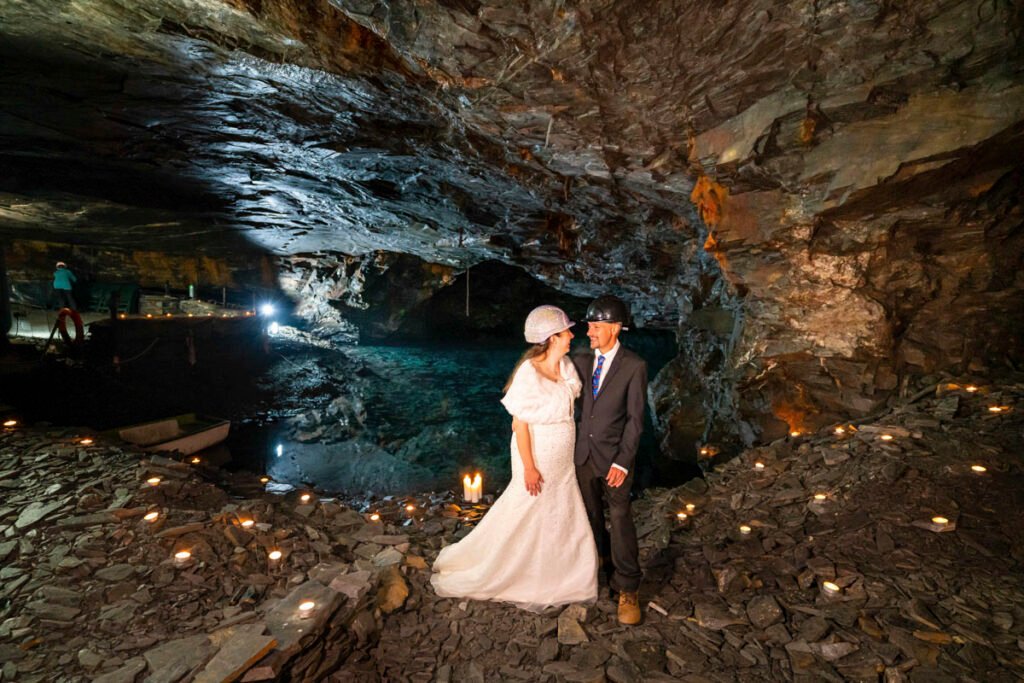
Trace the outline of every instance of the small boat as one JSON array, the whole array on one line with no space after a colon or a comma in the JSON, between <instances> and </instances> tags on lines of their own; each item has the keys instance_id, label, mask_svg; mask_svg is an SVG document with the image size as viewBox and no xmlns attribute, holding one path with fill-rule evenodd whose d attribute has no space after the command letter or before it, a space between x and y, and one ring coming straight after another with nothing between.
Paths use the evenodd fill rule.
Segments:
<instances>
[{"instance_id":1,"label":"small boat","mask_svg":"<svg viewBox=\"0 0 1024 683\"><path fill-rule=\"evenodd\" d=\"M197 416L194 412L169 418L113 429L111 433L122 440L148 450L165 451L177 451L187 456L215 445L225 440L230 430L230 421L217 418Z\"/></svg>"}]
</instances>

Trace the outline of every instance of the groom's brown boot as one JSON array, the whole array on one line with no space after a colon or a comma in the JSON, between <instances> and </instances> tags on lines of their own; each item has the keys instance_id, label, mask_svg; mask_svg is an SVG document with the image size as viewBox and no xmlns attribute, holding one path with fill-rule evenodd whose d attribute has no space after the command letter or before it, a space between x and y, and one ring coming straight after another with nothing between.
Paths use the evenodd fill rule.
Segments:
<instances>
[{"instance_id":1,"label":"groom's brown boot","mask_svg":"<svg viewBox=\"0 0 1024 683\"><path fill-rule=\"evenodd\" d=\"M618 620L621 624L628 625L635 625L640 623L641 619L641 614L637 592L626 592L624 591L619 593L618 610Z\"/></svg>"}]
</instances>

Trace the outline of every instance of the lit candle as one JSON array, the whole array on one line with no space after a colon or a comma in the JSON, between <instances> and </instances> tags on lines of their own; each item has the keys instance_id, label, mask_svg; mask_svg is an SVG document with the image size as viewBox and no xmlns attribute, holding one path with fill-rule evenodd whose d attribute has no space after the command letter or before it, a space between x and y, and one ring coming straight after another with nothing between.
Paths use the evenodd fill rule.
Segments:
<instances>
[{"instance_id":1,"label":"lit candle","mask_svg":"<svg viewBox=\"0 0 1024 683\"><path fill-rule=\"evenodd\" d=\"M126 314L122 313L117 316L121 319L126 319Z\"/></svg>"},{"instance_id":2,"label":"lit candle","mask_svg":"<svg viewBox=\"0 0 1024 683\"><path fill-rule=\"evenodd\" d=\"M282 551L276 549L269 552L268 555L269 560L274 561L280 560L283 554Z\"/></svg>"},{"instance_id":3,"label":"lit candle","mask_svg":"<svg viewBox=\"0 0 1024 683\"><path fill-rule=\"evenodd\" d=\"M151 523L156 521L159 517L159 513L155 510L144 515L143 519L146 521Z\"/></svg>"},{"instance_id":4,"label":"lit candle","mask_svg":"<svg viewBox=\"0 0 1024 683\"><path fill-rule=\"evenodd\" d=\"M246 519L242 521L241 521L240 525L244 528L249 528L253 526L254 524L254 520L250 519Z\"/></svg>"},{"instance_id":5,"label":"lit candle","mask_svg":"<svg viewBox=\"0 0 1024 683\"><path fill-rule=\"evenodd\" d=\"M978 387L973 385L969 385L965 387L965 391L972 393L976 392L978 389Z\"/></svg>"},{"instance_id":6,"label":"lit candle","mask_svg":"<svg viewBox=\"0 0 1024 683\"><path fill-rule=\"evenodd\" d=\"M9 428L17 426L18 423L17 420L11 419L4 421L3 426Z\"/></svg>"},{"instance_id":7,"label":"lit candle","mask_svg":"<svg viewBox=\"0 0 1024 683\"><path fill-rule=\"evenodd\" d=\"M269 483L271 479L266 476L262 476L264 477L260 477L260 482L264 484Z\"/></svg>"},{"instance_id":8,"label":"lit candle","mask_svg":"<svg viewBox=\"0 0 1024 683\"><path fill-rule=\"evenodd\" d=\"M1003 412L1008 409L1003 406L994 405L988 407L988 410L993 413L999 413Z\"/></svg>"},{"instance_id":9,"label":"lit candle","mask_svg":"<svg viewBox=\"0 0 1024 683\"><path fill-rule=\"evenodd\" d=\"M802 433L798 430L792 430L789 435L792 437L799 437Z\"/></svg>"},{"instance_id":10,"label":"lit candle","mask_svg":"<svg viewBox=\"0 0 1024 683\"><path fill-rule=\"evenodd\" d=\"M887 434L882 434L879 438L884 441L891 441L894 439L893 435L886 433Z\"/></svg>"},{"instance_id":11,"label":"lit candle","mask_svg":"<svg viewBox=\"0 0 1024 683\"><path fill-rule=\"evenodd\" d=\"M482 493L482 474L476 473L474 478L470 479L469 475L466 475L463 480L464 488L464 498L466 502L473 503L479 503Z\"/></svg>"},{"instance_id":12,"label":"lit candle","mask_svg":"<svg viewBox=\"0 0 1024 683\"><path fill-rule=\"evenodd\" d=\"M935 524L941 526L946 526L949 522L948 518L940 516L935 516L930 520Z\"/></svg>"},{"instance_id":13,"label":"lit candle","mask_svg":"<svg viewBox=\"0 0 1024 683\"><path fill-rule=\"evenodd\" d=\"M381 517L380 514L375 512L370 515L369 519L373 522L375 522L380 521Z\"/></svg>"},{"instance_id":14,"label":"lit candle","mask_svg":"<svg viewBox=\"0 0 1024 683\"><path fill-rule=\"evenodd\" d=\"M157 486L161 483L161 478L159 477L151 477L146 480L149 485L152 486Z\"/></svg>"},{"instance_id":15,"label":"lit candle","mask_svg":"<svg viewBox=\"0 0 1024 683\"><path fill-rule=\"evenodd\" d=\"M826 594L832 595L836 595L841 592L841 588L836 584L830 581L825 581L822 583L822 587Z\"/></svg>"},{"instance_id":16,"label":"lit candle","mask_svg":"<svg viewBox=\"0 0 1024 683\"><path fill-rule=\"evenodd\" d=\"M303 494L299 497L302 503L307 503L311 500L311 495L307 493L308 494Z\"/></svg>"},{"instance_id":17,"label":"lit candle","mask_svg":"<svg viewBox=\"0 0 1024 683\"><path fill-rule=\"evenodd\" d=\"M407 504L405 508L407 512L413 512L416 508L415 504L409 503L411 504Z\"/></svg>"},{"instance_id":18,"label":"lit candle","mask_svg":"<svg viewBox=\"0 0 1024 683\"><path fill-rule=\"evenodd\" d=\"M755 470L762 470L766 467L765 466L763 462L757 461L759 462L755 462L754 467Z\"/></svg>"},{"instance_id":19,"label":"lit candle","mask_svg":"<svg viewBox=\"0 0 1024 683\"><path fill-rule=\"evenodd\" d=\"M840 435L845 434L845 428L841 426L835 428L834 432L836 435Z\"/></svg>"},{"instance_id":20,"label":"lit candle","mask_svg":"<svg viewBox=\"0 0 1024 683\"><path fill-rule=\"evenodd\" d=\"M90 438L87 437L82 439L78 442L82 445L86 445L86 446L90 445L94 443L94 439Z\"/></svg>"},{"instance_id":21,"label":"lit candle","mask_svg":"<svg viewBox=\"0 0 1024 683\"><path fill-rule=\"evenodd\" d=\"M182 550L175 553L174 558L175 564L179 565L183 565L189 561L191 557L191 553L186 550Z\"/></svg>"},{"instance_id":22,"label":"lit candle","mask_svg":"<svg viewBox=\"0 0 1024 683\"><path fill-rule=\"evenodd\" d=\"M301 613L308 615L316 607L315 602L311 601L305 601L300 604L298 608Z\"/></svg>"},{"instance_id":23,"label":"lit candle","mask_svg":"<svg viewBox=\"0 0 1024 683\"><path fill-rule=\"evenodd\" d=\"M707 448L701 448L699 452L700 452L701 455L705 455L705 456L709 454L709 449Z\"/></svg>"},{"instance_id":24,"label":"lit candle","mask_svg":"<svg viewBox=\"0 0 1024 683\"><path fill-rule=\"evenodd\" d=\"M151 318L154 316L151 314L146 314L146 318Z\"/></svg>"},{"instance_id":25,"label":"lit candle","mask_svg":"<svg viewBox=\"0 0 1024 683\"><path fill-rule=\"evenodd\" d=\"M987 467L980 465L972 465L971 470L978 474L984 473L987 471Z\"/></svg>"},{"instance_id":26,"label":"lit candle","mask_svg":"<svg viewBox=\"0 0 1024 683\"><path fill-rule=\"evenodd\" d=\"M740 533L744 535L746 535L750 534L752 530L750 526L746 525L741 525L739 528Z\"/></svg>"},{"instance_id":27,"label":"lit candle","mask_svg":"<svg viewBox=\"0 0 1024 683\"><path fill-rule=\"evenodd\" d=\"M683 512L679 512L678 514L677 512L677 518L682 521L685 521L688 517L687 513Z\"/></svg>"},{"instance_id":28,"label":"lit candle","mask_svg":"<svg viewBox=\"0 0 1024 683\"><path fill-rule=\"evenodd\" d=\"M198 457L194 457L191 459L191 463L194 464L199 464L201 461L202 460Z\"/></svg>"},{"instance_id":29,"label":"lit candle","mask_svg":"<svg viewBox=\"0 0 1024 683\"><path fill-rule=\"evenodd\" d=\"M685 505L687 512L688 512L692 513L695 509L696 505L692 503L688 503Z\"/></svg>"},{"instance_id":30,"label":"lit candle","mask_svg":"<svg viewBox=\"0 0 1024 683\"><path fill-rule=\"evenodd\" d=\"M826 499L827 495L823 493L816 493L813 498L817 501L822 501Z\"/></svg>"}]
</instances>

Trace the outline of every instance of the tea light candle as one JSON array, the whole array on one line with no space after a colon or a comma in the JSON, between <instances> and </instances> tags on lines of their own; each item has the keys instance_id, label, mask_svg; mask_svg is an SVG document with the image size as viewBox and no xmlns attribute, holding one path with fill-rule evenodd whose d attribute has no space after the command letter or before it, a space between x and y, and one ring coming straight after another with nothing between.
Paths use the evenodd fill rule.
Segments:
<instances>
[{"instance_id":1,"label":"tea light candle","mask_svg":"<svg viewBox=\"0 0 1024 683\"><path fill-rule=\"evenodd\" d=\"M795 438L800 436L802 432L798 430L794 430L789 433L790 437L791 437Z\"/></svg>"},{"instance_id":2,"label":"tea light candle","mask_svg":"<svg viewBox=\"0 0 1024 683\"><path fill-rule=\"evenodd\" d=\"M186 563L190 560L191 556L190 552L186 550L182 550L175 553L174 557L174 561L176 565L182 565Z\"/></svg>"},{"instance_id":3,"label":"tea light candle","mask_svg":"<svg viewBox=\"0 0 1024 683\"><path fill-rule=\"evenodd\" d=\"M710 451L709 450L708 448L700 448L700 452L699 450L700 455L708 455Z\"/></svg>"},{"instance_id":4,"label":"tea light candle","mask_svg":"<svg viewBox=\"0 0 1024 683\"><path fill-rule=\"evenodd\" d=\"M10 419L3 422L3 426L6 428L11 428L17 426L18 422L16 421L18 420Z\"/></svg>"},{"instance_id":5,"label":"tea light candle","mask_svg":"<svg viewBox=\"0 0 1024 683\"><path fill-rule=\"evenodd\" d=\"M846 431L844 427L840 426L834 429L834 433L837 435L841 435L845 434Z\"/></svg>"},{"instance_id":6,"label":"tea light candle","mask_svg":"<svg viewBox=\"0 0 1024 683\"><path fill-rule=\"evenodd\" d=\"M241 520L240 525L244 528L250 528L255 524L254 520L250 519L246 519L242 521Z\"/></svg>"},{"instance_id":7,"label":"tea light candle","mask_svg":"<svg viewBox=\"0 0 1024 683\"><path fill-rule=\"evenodd\" d=\"M744 535L748 535L750 534L752 530L750 526L746 525L741 525L739 528L739 532Z\"/></svg>"},{"instance_id":8,"label":"tea light candle","mask_svg":"<svg viewBox=\"0 0 1024 683\"><path fill-rule=\"evenodd\" d=\"M691 503L687 503L685 507L687 511L688 512L692 513L695 509L696 508L695 504Z\"/></svg>"},{"instance_id":9,"label":"tea light candle","mask_svg":"<svg viewBox=\"0 0 1024 683\"><path fill-rule=\"evenodd\" d=\"M987 472L987 468L984 466L975 464L970 467L972 471L979 474Z\"/></svg>"},{"instance_id":10,"label":"tea light candle","mask_svg":"<svg viewBox=\"0 0 1024 683\"><path fill-rule=\"evenodd\" d=\"M371 521L375 522L380 521L381 517L379 513L372 513L369 518Z\"/></svg>"},{"instance_id":11,"label":"tea light candle","mask_svg":"<svg viewBox=\"0 0 1024 683\"><path fill-rule=\"evenodd\" d=\"M82 439L79 442L80 445L86 445L86 446L90 445L94 443L94 439L90 438L87 437Z\"/></svg>"},{"instance_id":12,"label":"tea light candle","mask_svg":"<svg viewBox=\"0 0 1024 683\"><path fill-rule=\"evenodd\" d=\"M146 480L147 484L151 486L158 486L161 482L161 478L159 477L151 477Z\"/></svg>"},{"instance_id":13,"label":"tea light candle","mask_svg":"<svg viewBox=\"0 0 1024 683\"><path fill-rule=\"evenodd\" d=\"M765 466L763 462L758 461L754 463L754 469L757 470L764 470Z\"/></svg>"},{"instance_id":14,"label":"tea light candle","mask_svg":"<svg viewBox=\"0 0 1024 683\"><path fill-rule=\"evenodd\" d=\"M830 581L825 581L822 583L822 587L825 593L831 595L838 595L842 589L836 584Z\"/></svg>"},{"instance_id":15,"label":"tea light candle","mask_svg":"<svg viewBox=\"0 0 1024 683\"><path fill-rule=\"evenodd\" d=\"M1006 411L1008 407L1002 406L994 405L988 407L988 411L994 413L1000 413Z\"/></svg>"},{"instance_id":16,"label":"tea light candle","mask_svg":"<svg viewBox=\"0 0 1024 683\"><path fill-rule=\"evenodd\" d=\"M305 601L300 604L298 608L300 612L309 614L315 607L315 602L311 601Z\"/></svg>"},{"instance_id":17,"label":"tea light candle","mask_svg":"<svg viewBox=\"0 0 1024 683\"><path fill-rule=\"evenodd\" d=\"M268 559L272 561L276 561L280 559L283 555L282 551L277 549L273 549L268 554Z\"/></svg>"},{"instance_id":18,"label":"tea light candle","mask_svg":"<svg viewBox=\"0 0 1024 683\"><path fill-rule=\"evenodd\" d=\"M303 503L307 503L311 500L311 495L307 493L308 494L302 494L300 497L300 501Z\"/></svg>"},{"instance_id":19,"label":"tea light candle","mask_svg":"<svg viewBox=\"0 0 1024 683\"><path fill-rule=\"evenodd\" d=\"M683 512L678 512L677 514L677 518L681 521L685 521L688 517L687 513Z\"/></svg>"},{"instance_id":20,"label":"tea light candle","mask_svg":"<svg viewBox=\"0 0 1024 683\"><path fill-rule=\"evenodd\" d=\"M263 477L260 477L260 482L264 484L266 484L270 482L271 481L270 477L265 476L261 476Z\"/></svg>"},{"instance_id":21,"label":"tea light candle","mask_svg":"<svg viewBox=\"0 0 1024 683\"><path fill-rule=\"evenodd\" d=\"M883 434L879 437L879 438L884 441L891 441L894 439L893 435L887 433Z\"/></svg>"},{"instance_id":22,"label":"tea light candle","mask_svg":"<svg viewBox=\"0 0 1024 683\"><path fill-rule=\"evenodd\" d=\"M415 504L410 503L405 506L405 510L410 513L414 511L416 508Z\"/></svg>"},{"instance_id":23,"label":"tea light candle","mask_svg":"<svg viewBox=\"0 0 1024 683\"><path fill-rule=\"evenodd\" d=\"M943 526L948 525L949 519L942 516L936 516L931 519L932 523L939 526Z\"/></svg>"},{"instance_id":24,"label":"tea light candle","mask_svg":"<svg viewBox=\"0 0 1024 683\"><path fill-rule=\"evenodd\" d=\"M191 459L191 463L194 464L199 464L201 461L202 460L198 457L194 457Z\"/></svg>"},{"instance_id":25,"label":"tea light candle","mask_svg":"<svg viewBox=\"0 0 1024 683\"><path fill-rule=\"evenodd\" d=\"M160 514L156 511L152 511L143 516L144 520L151 523L156 521Z\"/></svg>"},{"instance_id":26,"label":"tea light candle","mask_svg":"<svg viewBox=\"0 0 1024 683\"><path fill-rule=\"evenodd\" d=\"M827 495L824 493L816 493L813 497L815 501L823 501L827 499Z\"/></svg>"},{"instance_id":27,"label":"tea light candle","mask_svg":"<svg viewBox=\"0 0 1024 683\"><path fill-rule=\"evenodd\" d=\"M965 387L965 391L969 393L974 393L978 391L978 387L973 385L969 385Z\"/></svg>"}]
</instances>

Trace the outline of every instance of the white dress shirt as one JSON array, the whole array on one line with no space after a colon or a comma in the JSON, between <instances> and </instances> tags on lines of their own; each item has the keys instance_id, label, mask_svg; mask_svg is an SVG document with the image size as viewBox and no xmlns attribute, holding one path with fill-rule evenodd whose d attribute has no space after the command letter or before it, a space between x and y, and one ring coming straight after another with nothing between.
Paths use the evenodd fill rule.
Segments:
<instances>
[{"instance_id":1,"label":"white dress shirt","mask_svg":"<svg viewBox=\"0 0 1024 683\"><path fill-rule=\"evenodd\" d=\"M604 382L608 370L621 345L617 340L615 344L607 353L601 354L600 350L595 349L594 363L592 369L592 375L596 371L599 356L603 355L604 361L602 368L602 372L598 384L598 392ZM628 474L629 470L613 462L612 466Z\"/></svg>"}]
</instances>

